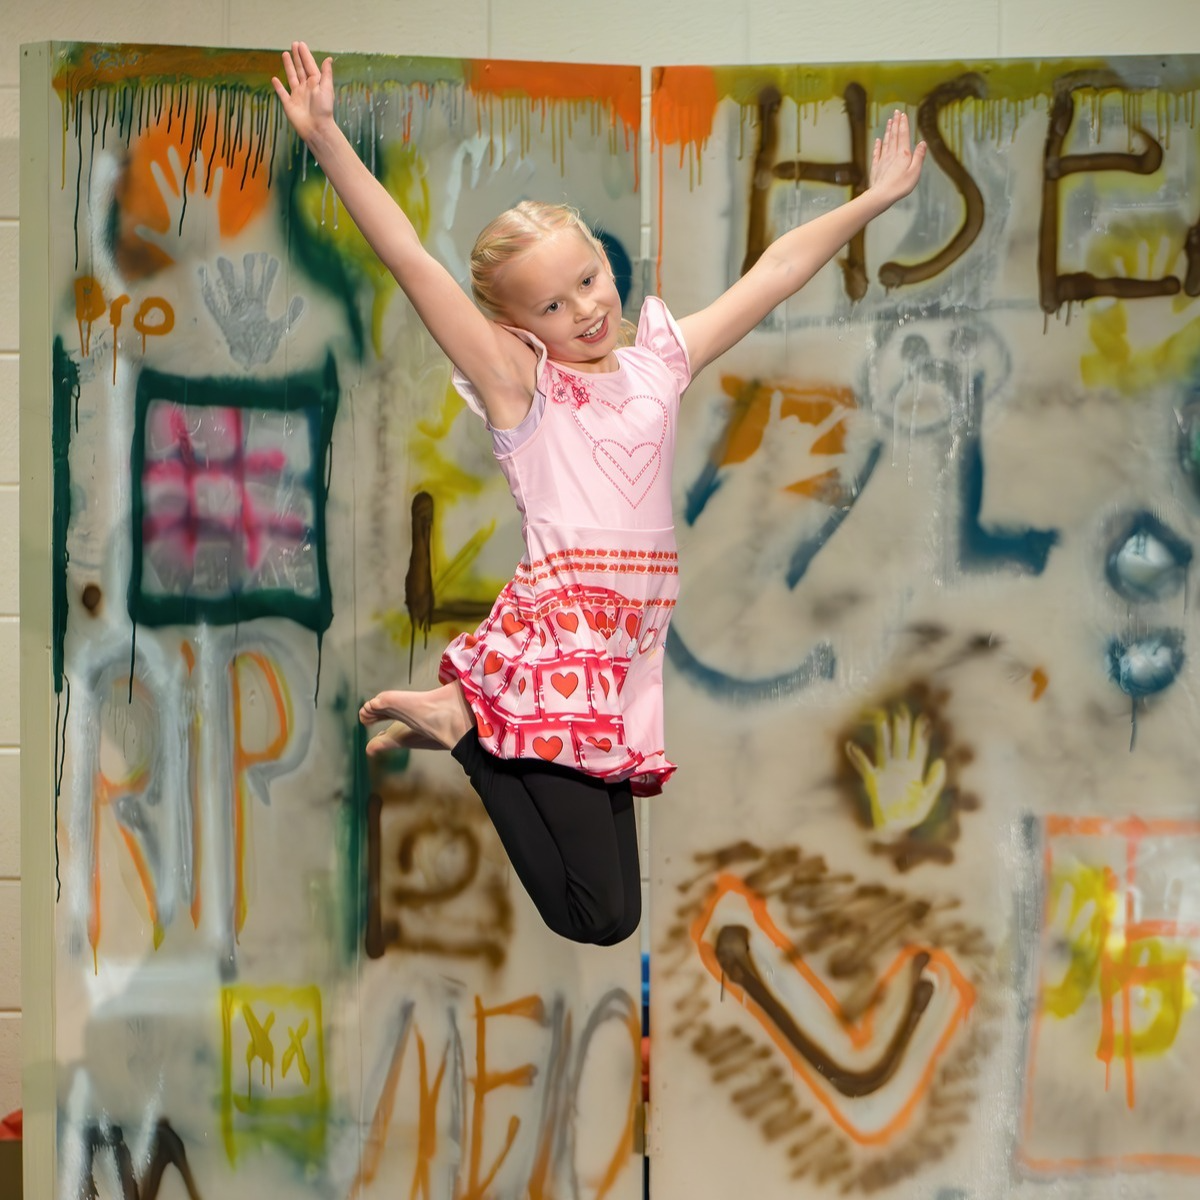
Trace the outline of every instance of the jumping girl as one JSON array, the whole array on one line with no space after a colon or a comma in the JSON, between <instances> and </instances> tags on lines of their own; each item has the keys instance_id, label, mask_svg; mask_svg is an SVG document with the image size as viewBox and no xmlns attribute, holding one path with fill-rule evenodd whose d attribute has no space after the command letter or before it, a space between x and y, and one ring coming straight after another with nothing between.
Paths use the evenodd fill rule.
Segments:
<instances>
[{"instance_id":1,"label":"jumping girl","mask_svg":"<svg viewBox=\"0 0 1200 1200\"><path fill-rule=\"evenodd\" d=\"M574 941L611 946L632 934L640 921L641 893L633 795L655 795L675 769L663 749L662 652L678 580L671 507L671 471L678 400L694 375L741 339L830 260L868 222L915 188L925 155L924 142L911 150L907 116L897 111L874 146L870 187L845 205L779 237L748 272L705 309L676 321L656 296L645 300L633 346L623 346L621 303L604 248L572 208L526 201L496 218L480 234L470 259L473 304L455 279L425 250L407 218L358 156L335 122L332 59L318 65L304 42L282 54L286 84L272 80L287 115L346 209L455 368L453 381L469 407L484 419L523 520L525 555L482 626L450 643L441 660L438 689L422 692L386 691L362 706L360 721L392 723L368 742L368 754L400 746L450 749L479 794L519 877L549 928Z\"/></svg>"}]
</instances>

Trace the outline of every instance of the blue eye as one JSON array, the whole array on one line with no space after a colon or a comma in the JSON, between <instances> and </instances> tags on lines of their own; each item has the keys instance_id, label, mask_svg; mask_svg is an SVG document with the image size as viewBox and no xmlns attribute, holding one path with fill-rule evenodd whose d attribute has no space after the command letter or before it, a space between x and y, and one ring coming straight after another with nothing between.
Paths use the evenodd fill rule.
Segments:
<instances>
[{"instance_id":1,"label":"blue eye","mask_svg":"<svg viewBox=\"0 0 1200 1200\"><path fill-rule=\"evenodd\" d=\"M559 304L558 302L551 302L546 309L546 313L552 313L558 310Z\"/></svg>"},{"instance_id":2,"label":"blue eye","mask_svg":"<svg viewBox=\"0 0 1200 1200\"><path fill-rule=\"evenodd\" d=\"M594 280L595 276L594 275L590 275L582 280L582 287L589 287Z\"/></svg>"}]
</instances>

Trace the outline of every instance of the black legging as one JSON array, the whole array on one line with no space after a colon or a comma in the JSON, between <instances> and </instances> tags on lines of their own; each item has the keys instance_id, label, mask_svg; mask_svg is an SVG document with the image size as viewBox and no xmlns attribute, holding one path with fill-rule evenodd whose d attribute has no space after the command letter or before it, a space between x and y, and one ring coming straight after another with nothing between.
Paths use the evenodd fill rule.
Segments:
<instances>
[{"instance_id":1,"label":"black legging","mask_svg":"<svg viewBox=\"0 0 1200 1200\"><path fill-rule=\"evenodd\" d=\"M630 936L638 927L641 911L641 889L635 812L629 783L609 784L571 769L527 759L500 759L484 751L473 728L455 746L452 752L480 796L518 876L548 927L572 941L611 946Z\"/></svg>"}]
</instances>

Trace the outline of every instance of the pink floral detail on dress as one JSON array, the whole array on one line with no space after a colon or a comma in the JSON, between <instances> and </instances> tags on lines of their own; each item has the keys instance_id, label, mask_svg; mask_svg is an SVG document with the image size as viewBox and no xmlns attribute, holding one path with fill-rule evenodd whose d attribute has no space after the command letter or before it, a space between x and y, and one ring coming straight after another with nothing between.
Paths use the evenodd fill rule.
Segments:
<instances>
[{"instance_id":1,"label":"pink floral detail on dress","mask_svg":"<svg viewBox=\"0 0 1200 1200\"><path fill-rule=\"evenodd\" d=\"M550 395L551 399L558 403L565 403L575 407L589 403L592 397L590 392L585 382L577 376L554 370Z\"/></svg>"}]
</instances>

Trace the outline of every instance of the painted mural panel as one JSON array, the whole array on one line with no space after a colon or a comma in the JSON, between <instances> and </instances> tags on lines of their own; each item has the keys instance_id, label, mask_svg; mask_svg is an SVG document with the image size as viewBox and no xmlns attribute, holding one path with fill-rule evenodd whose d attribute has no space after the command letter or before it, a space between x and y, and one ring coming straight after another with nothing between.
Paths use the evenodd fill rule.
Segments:
<instances>
[{"instance_id":1,"label":"painted mural panel","mask_svg":"<svg viewBox=\"0 0 1200 1200\"><path fill-rule=\"evenodd\" d=\"M61 1197L428 1197L626 1197L640 1193L642 1173L632 1145L640 1091L637 948L582 951L546 931L514 879L484 813L456 765L432 752L367 764L357 706L383 687L432 684L443 642L483 614L520 555L519 523L483 431L451 391L448 366L284 123L269 82L280 61L266 52L58 44L49 105L62 140L49 149L54 450L56 764L59 885L56 912L59 1175ZM638 70L355 56L339 59L338 120L436 255L461 279L476 231L520 198L570 199L602 229L628 295L640 233Z\"/></svg>"},{"instance_id":2,"label":"painted mural panel","mask_svg":"<svg viewBox=\"0 0 1200 1200\"><path fill-rule=\"evenodd\" d=\"M774 236L863 190L872 141L894 108L905 107L931 150L920 185L689 390L676 473L682 597L672 629L668 740L681 769L653 813L652 1186L662 1196L870 1195L955 1200L1024 1196L1181 1198L1195 1194L1197 1097L1197 687L1194 555L1200 532L1200 143L1195 122L1200 61L1171 59L657 70L653 97L659 286L676 314L700 308L756 260Z\"/></svg>"}]
</instances>

